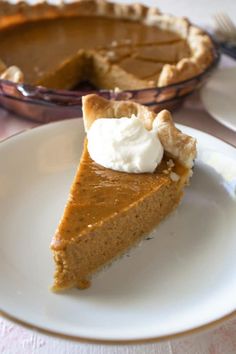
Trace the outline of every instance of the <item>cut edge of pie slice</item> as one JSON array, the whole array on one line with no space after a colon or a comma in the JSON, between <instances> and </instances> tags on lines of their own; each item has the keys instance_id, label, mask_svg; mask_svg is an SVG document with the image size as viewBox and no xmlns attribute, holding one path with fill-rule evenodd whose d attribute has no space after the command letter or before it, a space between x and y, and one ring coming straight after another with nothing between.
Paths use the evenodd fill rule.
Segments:
<instances>
[{"instance_id":1,"label":"cut edge of pie slice","mask_svg":"<svg viewBox=\"0 0 236 354\"><path fill-rule=\"evenodd\" d=\"M170 113L164 109L157 115L146 107L134 102L124 101L110 101L93 94L83 97L83 115L85 130L88 131L92 123L98 118L113 118L130 117L134 114L142 121L147 130L151 129L154 121L158 123L158 135L165 151L162 161L154 173L137 174L114 171L103 167L97 164L90 158L87 148L87 141L85 137L84 148L78 169L71 187L70 194L61 220L51 243L55 266L53 290L58 291L72 287L87 288L90 284L91 277L101 269L115 260L136 244L165 218L179 203L183 194L184 187L188 182L192 172L193 162L196 156L196 140L178 130L174 125Z\"/></svg>"},{"instance_id":2,"label":"cut edge of pie slice","mask_svg":"<svg viewBox=\"0 0 236 354\"><path fill-rule=\"evenodd\" d=\"M106 0L75 0L71 3L60 1L59 5L40 0L31 5L24 1L18 0L14 3L10 3L7 0L0 3L0 30L23 23L41 20L42 19L53 19L62 17L85 16L101 16L109 18L124 19L131 21L139 21L148 26L156 26L160 29L175 32L188 44L190 51L189 56L181 58L177 63L169 64L164 64L156 80L138 80L140 88L160 86L160 87L186 80L199 74L205 70L213 60L213 44L209 36L198 28L190 23L186 18L180 18L161 13L158 9L149 7L139 4L123 4L107 2ZM17 82L24 82L24 72L16 66L5 67L4 65L0 65L0 78ZM76 55L70 59L74 62L78 56ZM116 67L110 62L110 68ZM59 65L58 71L63 66ZM66 63L65 69L70 63Z\"/></svg>"}]
</instances>

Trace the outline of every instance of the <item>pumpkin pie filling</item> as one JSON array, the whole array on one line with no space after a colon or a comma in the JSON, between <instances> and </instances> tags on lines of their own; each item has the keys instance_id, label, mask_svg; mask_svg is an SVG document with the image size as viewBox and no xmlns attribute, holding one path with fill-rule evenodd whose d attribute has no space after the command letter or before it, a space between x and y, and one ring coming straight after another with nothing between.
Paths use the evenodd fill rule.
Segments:
<instances>
[{"instance_id":1,"label":"pumpkin pie filling","mask_svg":"<svg viewBox=\"0 0 236 354\"><path fill-rule=\"evenodd\" d=\"M184 59L191 58L191 72L186 70L187 76L194 75L208 65L211 60L211 44L207 37L197 31L193 32L194 42L190 41L192 27L186 20L162 15L157 11L150 10L142 5L124 5L95 1L76 0L73 4L63 4L62 8L45 3L32 6L23 4L9 6L10 16L1 16L1 7L8 6L7 2L0 5L0 57L6 68L15 67L19 69L22 74L15 77L21 77L27 84L40 85L57 89L73 89L80 81L87 80L100 88L111 89L118 87L122 89L134 89L164 85L186 77L177 75L181 68L177 68L177 73L173 73L173 68ZM209 56L202 67L198 66L198 56L202 56L202 51L194 48L198 42L203 51L204 45ZM171 75L160 76L163 69L167 70ZM10 77L1 70L3 78Z\"/></svg>"},{"instance_id":2,"label":"pumpkin pie filling","mask_svg":"<svg viewBox=\"0 0 236 354\"><path fill-rule=\"evenodd\" d=\"M154 173L132 174L114 171L100 166L90 159L86 146L84 151L77 174L71 188L70 195L63 217L51 243L51 247L56 265L53 290L58 291L71 287L86 288L90 285L91 276L113 260L120 256L131 247L138 243L143 235L147 234L168 214L178 205L183 193L182 189L188 178L189 170L171 158L174 163L173 172L180 176L180 180L176 183L171 180L167 164L170 159L167 154Z\"/></svg>"},{"instance_id":3,"label":"pumpkin pie filling","mask_svg":"<svg viewBox=\"0 0 236 354\"><path fill-rule=\"evenodd\" d=\"M148 71L148 66L160 66L159 61L167 63L172 63L177 61L174 54L168 53L164 57L160 55L165 44L170 42L173 48L175 43L178 49L179 43L184 43L178 35L167 31L163 31L153 26L146 26L141 23L115 19L91 17L76 17L74 18L63 18L51 20L46 20L23 24L6 30L0 33L1 48L1 57L7 66L16 65L21 68L25 75L25 82L32 84L41 85L58 88L47 82L47 76L53 72L55 76L60 74L60 67L70 58L72 63L74 59L77 62L78 80L85 79L93 81L93 76L91 72L92 61L89 59L98 53L109 61L107 62L119 64L127 72L135 75L139 78L144 78L151 75ZM129 66L121 62L124 57L129 58ZM138 71L136 68L136 56L140 61ZM153 64L148 62L148 55L153 60ZM64 88L71 88L68 82ZM23 47L21 42L26 43ZM135 69L131 70L134 65Z\"/></svg>"},{"instance_id":4,"label":"pumpkin pie filling","mask_svg":"<svg viewBox=\"0 0 236 354\"><path fill-rule=\"evenodd\" d=\"M66 216L64 222L60 229L60 237L56 235L56 247L53 243L53 248L60 249L60 240L63 240L63 248L66 242L70 242L70 240L75 238L79 234L82 238L83 232L93 228L102 223L108 218L116 213L126 209L138 200L143 198L154 190L162 187L171 183L168 171L168 161L173 160L174 165L171 171L179 176L182 176L188 173L188 170L182 165L166 154L163 158L161 163L157 168L154 173L147 173L137 174L120 172L105 168L95 163L90 157L85 142L84 151L80 165L80 170L72 187L71 192L71 197L68 202L67 211L70 216L67 220Z\"/></svg>"},{"instance_id":5,"label":"pumpkin pie filling","mask_svg":"<svg viewBox=\"0 0 236 354\"><path fill-rule=\"evenodd\" d=\"M165 151L164 155L160 163L153 173L129 173L116 171L102 166L93 161L88 152L86 138L84 143L84 147L79 166L72 184L68 200L61 220L52 241L51 245L56 267L54 278L53 290L57 291L72 287L84 288L90 285L91 276L123 253L138 242L143 236L147 234L167 215L178 205L182 197L184 187L187 183L191 174L192 162L196 155L196 144L195 139L183 134L174 127L170 114L166 111L162 111L157 117L159 124L160 139ZM89 130L92 123L98 118L120 118L124 116L131 117L133 113L142 120L148 131L151 127L156 115L145 107L132 102L122 101L109 101L95 95L88 95L83 98L84 117L85 129Z\"/></svg>"}]
</instances>

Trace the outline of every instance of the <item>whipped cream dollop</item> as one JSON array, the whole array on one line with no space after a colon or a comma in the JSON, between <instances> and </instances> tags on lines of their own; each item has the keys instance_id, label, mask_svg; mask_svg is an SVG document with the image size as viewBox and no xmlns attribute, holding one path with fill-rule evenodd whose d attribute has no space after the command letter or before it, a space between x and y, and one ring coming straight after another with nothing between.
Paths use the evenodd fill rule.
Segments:
<instances>
[{"instance_id":1,"label":"whipped cream dollop","mask_svg":"<svg viewBox=\"0 0 236 354\"><path fill-rule=\"evenodd\" d=\"M118 119L114 118L101 118L94 121L87 134L88 142L88 150L91 158L97 163L107 168L128 173L137 173L154 172L156 168L161 161L163 156L163 148L157 134L157 125L153 124L153 129L149 131L144 127L143 122L134 115L130 118L124 117Z\"/></svg>"}]
</instances>

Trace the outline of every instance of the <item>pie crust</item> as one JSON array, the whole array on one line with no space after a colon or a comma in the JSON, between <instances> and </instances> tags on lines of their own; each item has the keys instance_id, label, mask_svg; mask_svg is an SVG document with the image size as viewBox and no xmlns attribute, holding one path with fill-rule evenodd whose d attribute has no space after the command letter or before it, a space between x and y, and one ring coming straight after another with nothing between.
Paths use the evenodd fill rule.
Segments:
<instances>
[{"instance_id":1,"label":"pie crust","mask_svg":"<svg viewBox=\"0 0 236 354\"><path fill-rule=\"evenodd\" d=\"M158 128L158 136L162 144L165 151L175 158L186 167L191 169L196 156L196 139L183 133L175 127L171 114L168 110L163 110L157 114L150 110L144 106L132 101L108 101L96 95L88 95L83 97L83 119L86 133L95 120L104 117L129 117L133 114L139 118L143 123L146 129L151 130L154 124L156 124Z\"/></svg>"}]
</instances>

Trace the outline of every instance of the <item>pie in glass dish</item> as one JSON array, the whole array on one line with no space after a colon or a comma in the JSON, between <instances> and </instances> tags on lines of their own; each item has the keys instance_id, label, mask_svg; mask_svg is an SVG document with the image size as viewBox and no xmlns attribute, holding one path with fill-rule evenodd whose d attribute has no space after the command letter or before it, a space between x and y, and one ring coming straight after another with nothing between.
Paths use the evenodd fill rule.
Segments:
<instances>
[{"instance_id":1,"label":"pie in glass dish","mask_svg":"<svg viewBox=\"0 0 236 354\"><path fill-rule=\"evenodd\" d=\"M180 18L162 13L157 9L138 4L131 5L107 2L106 0L75 0L71 3L60 1L58 5L40 1L32 5L22 1L11 3L5 0L0 2L0 40L1 44L0 57L0 79L57 89L73 89L81 82L85 80L102 89L108 89L133 90L154 87L160 87L179 82L194 77L208 68L213 60L213 45L209 36L193 25L185 18Z\"/></svg>"},{"instance_id":2,"label":"pie in glass dish","mask_svg":"<svg viewBox=\"0 0 236 354\"><path fill-rule=\"evenodd\" d=\"M92 276L105 266L123 254L143 238L177 207L183 195L183 190L189 182L196 153L196 140L177 129L174 124L170 113L166 109L157 114L151 111L146 107L131 101L110 101L94 94L83 96L83 117L85 129L88 134L96 122L102 118L110 121L114 119L120 120L123 116L130 120L133 116L140 121L145 129L149 132L153 129L154 125L158 128L157 133L164 152L158 165L152 173L127 173L104 167L95 162L91 157L88 150L88 138L85 138L83 151L76 175L72 184L68 200L62 217L51 243L51 248L55 263L55 269L53 290L58 291L73 287L84 288L88 287Z\"/></svg>"}]
</instances>

